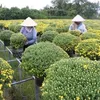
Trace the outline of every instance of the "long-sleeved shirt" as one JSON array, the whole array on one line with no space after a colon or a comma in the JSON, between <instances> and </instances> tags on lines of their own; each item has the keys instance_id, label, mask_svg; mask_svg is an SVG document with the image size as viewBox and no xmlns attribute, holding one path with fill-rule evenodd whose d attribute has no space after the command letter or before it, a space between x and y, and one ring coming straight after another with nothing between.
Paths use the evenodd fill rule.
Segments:
<instances>
[{"instance_id":1,"label":"long-sleeved shirt","mask_svg":"<svg viewBox=\"0 0 100 100\"><path fill-rule=\"evenodd\" d=\"M37 33L34 27L29 30L28 31L27 27L22 27L20 31L20 32L26 36L27 40L26 44L24 45L29 45L33 44L37 42Z\"/></svg>"},{"instance_id":2,"label":"long-sleeved shirt","mask_svg":"<svg viewBox=\"0 0 100 100\"><path fill-rule=\"evenodd\" d=\"M78 30L82 33L87 32L86 26L82 23L81 23L78 25L74 23L70 25L69 30Z\"/></svg>"}]
</instances>

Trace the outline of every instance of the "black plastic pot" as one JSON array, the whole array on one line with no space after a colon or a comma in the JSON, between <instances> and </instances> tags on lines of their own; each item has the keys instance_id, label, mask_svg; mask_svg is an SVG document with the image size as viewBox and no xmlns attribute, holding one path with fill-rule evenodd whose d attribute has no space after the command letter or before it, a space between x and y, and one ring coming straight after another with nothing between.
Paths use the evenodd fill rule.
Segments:
<instances>
[{"instance_id":1,"label":"black plastic pot","mask_svg":"<svg viewBox=\"0 0 100 100\"><path fill-rule=\"evenodd\" d=\"M75 51L73 50L68 50L70 51L66 51L70 57L74 57L75 55Z\"/></svg>"},{"instance_id":2,"label":"black plastic pot","mask_svg":"<svg viewBox=\"0 0 100 100\"><path fill-rule=\"evenodd\" d=\"M40 77L42 78L36 78L36 85L40 87L41 87L44 80L44 77Z\"/></svg>"},{"instance_id":3,"label":"black plastic pot","mask_svg":"<svg viewBox=\"0 0 100 100\"><path fill-rule=\"evenodd\" d=\"M23 57L22 56L23 50L23 48L16 49L12 48L12 52L14 57L19 58Z\"/></svg>"},{"instance_id":4,"label":"black plastic pot","mask_svg":"<svg viewBox=\"0 0 100 100\"><path fill-rule=\"evenodd\" d=\"M4 40L4 45L6 46L10 46L10 40Z\"/></svg>"}]
</instances>

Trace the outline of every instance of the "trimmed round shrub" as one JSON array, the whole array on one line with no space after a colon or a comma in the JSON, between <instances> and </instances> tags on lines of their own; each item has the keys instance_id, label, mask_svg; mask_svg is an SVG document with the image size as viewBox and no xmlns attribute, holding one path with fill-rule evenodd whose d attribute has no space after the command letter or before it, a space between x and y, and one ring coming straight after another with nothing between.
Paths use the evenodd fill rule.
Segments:
<instances>
[{"instance_id":1,"label":"trimmed round shrub","mask_svg":"<svg viewBox=\"0 0 100 100\"><path fill-rule=\"evenodd\" d=\"M76 46L75 51L79 56L82 56L90 58L92 60L96 60L100 59L100 40L96 39L87 39L82 41Z\"/></svg>"},{"instance_id":2,"label":"trimmed round shrub","mask_svg":"<svg viewBox=\"0 0 100 100\"><path fill-rule=\"evenodd\" d=\"M56 30L58 33L67 32L68 32L69 26L66 25L62 27L57 27Z\"/></svg>"},{"instance_id":3,"label":"trimmed round shrub","mask_svg":"<svg viewBox=\"0 0 100 100\"><path fill-rule=\"evenodd\" d=\"M4 30L0 32L0 38L2 41L9 40L10 40L11 35L15 33L9 30Z\"/></svg>"},{"instance_id":4,"label":"trimmed round shrub","mask_svg":"<svg viewBox=\"0 0 100 100\"><path fill-rule=\"evenodd\" d=\"M4 100L3 95L3 91L6 87L6 89L10 87L11 87L11 83L13 78L13 71L11 67L4 59L0 58L0 100Z\"/></svg>"},{"instance_id":5,"label":"trimmed round shrub","mask_svg":"<svg viewBox=\"0 0 100 100\"><path fill-rule=\"evenodd\" d=\"M69 33L76 36L80 36L81 34L79 30L70 30Z\"/></svg>"},{"instance_id":6,"label":"trimmed round shrub","mask_svg":"<svg viewBox=\"0 0 100 100\"><path fill-rule=\"evenodd\" d=\"M8 25L8 29L14 32L14 30L16 23L11 23Z\"/></svg>"},{"instance_id":7,"label":"trimmed round shrub","mask_svg":"<svg viewBox=\"0 0 100 100\"><path fill-rule=\"evenodd\" d=\"M44 31L44 32L49 31L56 31L55 27L48 26Z\"/></svg>"},{"instance_id":8,"label":"trimmed round shrub","mask_svg":"<svg viewBox=\"0 0 100 100\"><path fill-rule=\"evenodd\" d=\"M70 34L64 33L58 35L54 38L53 43L54 43L59 46L65 51L67 51L74 50L75 46L78 46L76 45L80 42L80 38Z\"/></svg>"},{"instance_id":9,"label":"trimmed round shrub","mask_svg":"<svg viewBox=\"0 0 100 100\"><path fill-rule=\"evenodd\" d=\"M8 27L8 29L16 33L20 32L20 30L22 26L18 23L17 22L15 23L11 23Z\"/></svg>"},{"instance_id":10,"label":"trimmed round shrub","mask_svg":"<svg viewBox=\"0 0 100 100\"><path fill-rule=\"evenodd\" d=\"M63 28L63 32L68 32L69 28L69 25L65 25Z\"/></svg>"},{"instance_id":11,"label":"trimmed round shrub","mask_svg":"<svg viewBox=\"0 0 100 100\"><path fill-rule=\"evenodd\" d=\"M87 33L81 35L80 37L82 40L94 38L95 39L100 39L100 35L99 34L87 32Z\"/></svg>"},{"instance_id":12,"label":"trimmed round shrub","mask_svg":"<svg viewBox=\"0 0 100 100\"><path fill-rule=\"evenodd\" d=\"M17 34L13 34L10 39L10 44L12 47L12 48L16 49L23 48L24 45L27 40L25 36L21 33L15 33Z\"/></svg>"},{"instance_id":13,"label":"trimmed round shrub","mask_svg":"<svg viewBox=\"0 0 100 100\"><path fill-rule=\"evenodd\" d=\"M22 26L20 24L16 24L14 28L14 32L18 33L19 32L20 32Z\"/></svg>"},{"instance_id":14,"label":"trimmed round shrub","mask_svg":"<svg viewBox=\"0 0 100 100\"><path fill-rule=\"evenodd\" d=\"M4 23L0 23L0 29L1 31L4 27Z\"/></svg>"},{"instance_id":15,"label":"trimmed round shrub","mask_svg":"<svg viewBox=\"0 0 100 100\"><path fill-rule=\"evenodd\" d=\"M61 48L52 43L48 42L41 42L36 44L35 44L27 48L26 49L23 54L22 57L22 63L21 65L22 67L28 74L33 75L34 75L38 78L42 77L46 74L44 73L45 69L46 69L52 64L57 61L63 58L67 58L69 57L67 53Z\"/></svg>"},{"instance_id":16,"label":"trimmed round shrub","mask_svg":"<svg viewBox=\"0 0 100 100\"><path fill-rule=\"evenodd\" d=\"M88 59L75 57L76 58L64 59L63 59L55 63L49 67L50 68L46 70L46 74L47 76L45 78L41 88L41 94L42 100L100 100L100 62L94 61L92 61Z\"/></svg>"},{"instance_id":17,"label":"trimmed round shrub","mask_svg":"<svg viewBox=\"0 0 100 100\"><path fill-rule=\"evenodd\" d=\"M55 31L47 31L43 33L40 39L40 41L45 41L43 42L47 41L52 42L55 36L57 36L59 33Z\"/></svg>"}]
</instances>

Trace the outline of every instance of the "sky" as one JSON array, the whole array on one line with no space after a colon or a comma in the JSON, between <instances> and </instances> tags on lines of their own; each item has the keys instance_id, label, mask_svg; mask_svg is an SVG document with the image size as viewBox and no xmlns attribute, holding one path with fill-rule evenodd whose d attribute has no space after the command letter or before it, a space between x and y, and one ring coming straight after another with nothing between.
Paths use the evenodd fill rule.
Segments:
<instances>
[{"instance_id":1,"label":"sky","mask_svg":"<svg viewBox=\"0 0 100 100\"><path fill-rule=\"evenodd\" d=\"M12 8L10 7L15 7L22 8L28 6L29 8L38 9L36 10L42 9L47 5L51 6L52 5L51 1L53 0L0 0L0 5L1 3L3 7ZM100 0L89 0L87 1L94 2L100 1Z\"/></svg>"}]
</instances>

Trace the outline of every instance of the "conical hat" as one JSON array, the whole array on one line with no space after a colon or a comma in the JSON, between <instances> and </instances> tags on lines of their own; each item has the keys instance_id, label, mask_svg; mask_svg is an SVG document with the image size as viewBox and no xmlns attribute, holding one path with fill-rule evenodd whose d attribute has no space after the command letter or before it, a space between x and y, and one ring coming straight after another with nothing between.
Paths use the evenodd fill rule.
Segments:
<instances>
[{"instance_id":1,"label":"conical hat","mask_svg":"<svg viewBox=\"0 0 100 100\"><path fill-rule=\"evenodd\" d=\"M77 15L71 20L75 22L81 22L86 20L79 15Z\"/></svg>"},{"instance_id":2,"label":"conical hat","mask_svg":"<svg viewBox=\"0 0 100 100\"><path fill-rule=\"evenodd\" d=\"M24 26L37 26L37 23L34 21L29 17L27 18L23 21L21 25Z\"/></svg>"}]
</instances>

